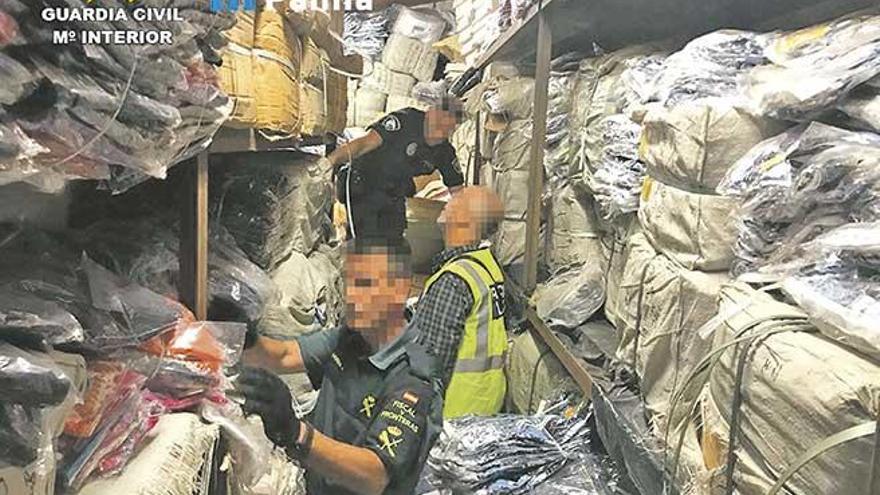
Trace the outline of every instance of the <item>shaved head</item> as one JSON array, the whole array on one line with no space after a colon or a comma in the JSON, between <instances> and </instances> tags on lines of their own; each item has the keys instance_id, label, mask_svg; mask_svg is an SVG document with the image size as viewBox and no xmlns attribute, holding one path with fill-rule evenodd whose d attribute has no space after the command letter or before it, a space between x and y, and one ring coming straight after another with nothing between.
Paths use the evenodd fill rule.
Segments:
<instances>
[{"instance_id":1,"label":"shaved head","mask_svg":"<svg viewBox=\"0 0 880 495\"><path fill-rule=\"evenodd\" d=\"M453 197L447 205L443 213L445 226L444 230L447 247L452 247L472 244L487 239L495 234L504 216L504 207L498 196L489 188L480 186L466 187Z\"/></svg>"}]
</instances>

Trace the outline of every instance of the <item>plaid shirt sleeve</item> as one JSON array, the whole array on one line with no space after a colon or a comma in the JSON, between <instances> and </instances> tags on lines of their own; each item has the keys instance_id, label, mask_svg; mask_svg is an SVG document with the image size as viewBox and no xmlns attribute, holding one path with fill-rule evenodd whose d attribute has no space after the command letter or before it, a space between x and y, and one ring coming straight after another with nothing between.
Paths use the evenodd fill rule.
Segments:
<instances>
[{"instance_id":1,"label":"plaid shirt sleeve","mask_svg":"<svg viewBox=\"0 0 880 495\"><path fill-rule=\"evenodd\" d=\"M452 273L445 273L439 277L419 302L415 314L414 323L419 330L417 342L421 344L438 359L444 385L448 385L455 367L460 343L462 339L466 321L473 305L473 297L467 284L458 276Z\"/></svg>"}]
</instances>

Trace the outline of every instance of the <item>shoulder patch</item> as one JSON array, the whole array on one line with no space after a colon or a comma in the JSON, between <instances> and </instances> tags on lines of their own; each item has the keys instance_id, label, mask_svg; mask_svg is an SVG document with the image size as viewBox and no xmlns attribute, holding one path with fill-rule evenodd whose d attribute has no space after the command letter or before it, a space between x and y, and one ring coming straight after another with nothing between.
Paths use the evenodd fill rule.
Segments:
<instances>
[{"instance_id":1,"label":"shoulder patch","mask_svg":"<svg viewBox=\"0 0 880 495\"><path fill-rule=\"evenodd\" d=\"M393 132L399 131L401 128L401 123L398 117L394 115L389 115L382 121L382 125L386 131Z\"/></svg>"}]
</instances>

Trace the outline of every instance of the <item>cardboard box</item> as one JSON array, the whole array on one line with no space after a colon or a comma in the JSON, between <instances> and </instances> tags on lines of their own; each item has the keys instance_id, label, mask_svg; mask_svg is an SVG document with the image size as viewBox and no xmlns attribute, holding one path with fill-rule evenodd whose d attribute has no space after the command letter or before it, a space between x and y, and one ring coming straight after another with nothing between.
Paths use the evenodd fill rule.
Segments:
<instances>
[{"instance_id":1,"label":"cardboard box","mask_svg":"<svg viewBox=\"0 0 880 495\"><path fill-rule=\"evenodd\" d=\"M242 46L230 43L222 52L223 64L217 69L221 89L231 98L234 105L232 115L225 125L236 128L249 128L255 126L257 119L257 110L255 80L253 57L250 50Z\"/></svg>"},{"instance_id":2,"label":"cardboard box","mask_svg":"<svg viewBox=\"0 0 880 495\"><path fill-rule=\"evenodd\" d=\"M301 127L300 104L300 95L298 79L298 71L291 63L282 63L275 59L254 55L255 88L260 88L256 93L256 127L283 134L294 135L299 133Z\"/></svg>"},{"instance_id":3,"label":"cardboard box","mask_svg":"<svg viewBox=\"0 0 880 495\"><path fill-rule=\"evenodd\" d=\"M292 62L297 66L302 57L303 46L292 22L286 17L277 11L265 9L257 13L255 22L256 32L254 45L256 49L268 51L284 60Z\"/></svg>"}]
</instances>

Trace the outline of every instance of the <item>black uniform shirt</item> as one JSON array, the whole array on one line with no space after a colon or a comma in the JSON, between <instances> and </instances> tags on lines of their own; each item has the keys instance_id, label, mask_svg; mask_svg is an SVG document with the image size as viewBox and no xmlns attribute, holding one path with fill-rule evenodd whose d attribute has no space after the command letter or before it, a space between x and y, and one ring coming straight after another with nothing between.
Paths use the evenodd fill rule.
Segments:
<instances>
[{"instance_id":1,"label":"black uniform shirt","mask_svg":"<svg viewBox=\"0 0 880 495\"><path fill-rule=\"evenodd\" d=\"M396 340L371 356L366 342L355 332L342 328L310 334L298 339L306 370L313 385L320 389L318 402L308 421L319 431L337 441L373 450L385 466L390 480L385 495L410 495L414 490L427 455L442 427L442 389L436 376L434 359L415 340L415 329L411 326ZM313 495L348 495L352 492L331 483L315 473L307 472L308 494Z\"/></svg>"},{"instance_id":2,"label":"black uniform shirt","mask_svg":"<svg viewBox=\"0 0 880 495\"><path fill-rule=\"evenodd\" d=\"M413 180L415 176L432 174L435 169L439 170L447 187L461 186L465 181L457 162L455 150L448 141L430 147L424 140L425 113L410 107L387 115L369 127L382 137L383 143L380 147L355 161L355 167L361 167L371 190L382 189L392 198L409 197L416 193Z\"/></svg>"}]
</instances>

